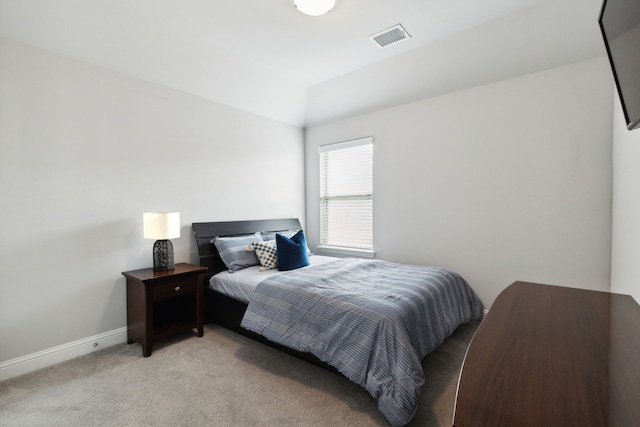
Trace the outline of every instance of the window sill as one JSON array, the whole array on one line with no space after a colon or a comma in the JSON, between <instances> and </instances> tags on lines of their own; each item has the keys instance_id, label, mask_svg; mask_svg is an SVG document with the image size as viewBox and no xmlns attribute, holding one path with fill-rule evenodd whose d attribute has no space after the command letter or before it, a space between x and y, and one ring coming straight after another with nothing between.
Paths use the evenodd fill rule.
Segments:
<instances>
[{"instance_id":1,"label":"window sill","mask_svg":"<svg viewBox=\"0 0 640 427\"><path fill-rule=\"evenodd\" d=\"M375 258L375 251L352 248L339 247L333 246L317 246L316 251L319 255L336 256L348 257L371 258Z\"/></svg>"}]
</instances>

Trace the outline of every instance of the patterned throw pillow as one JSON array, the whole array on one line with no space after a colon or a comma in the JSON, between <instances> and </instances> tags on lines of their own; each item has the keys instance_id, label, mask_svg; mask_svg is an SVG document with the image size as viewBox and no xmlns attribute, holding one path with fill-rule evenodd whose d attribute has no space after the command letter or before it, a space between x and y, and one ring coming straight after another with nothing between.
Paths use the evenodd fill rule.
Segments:
<instances>
[{"instance_id":1,"label":"patterned throw pillow","mask_svg":"<svg viewBox=\"0 0 640 427\"><path fill-rule=\"evenodd\" d=\"M248 245L248 250L253 250L257 256L262 266L259 270L264 271L278 267L277 266L277 258L276 241L255 241Z\"/></svg>"}]
</instances>

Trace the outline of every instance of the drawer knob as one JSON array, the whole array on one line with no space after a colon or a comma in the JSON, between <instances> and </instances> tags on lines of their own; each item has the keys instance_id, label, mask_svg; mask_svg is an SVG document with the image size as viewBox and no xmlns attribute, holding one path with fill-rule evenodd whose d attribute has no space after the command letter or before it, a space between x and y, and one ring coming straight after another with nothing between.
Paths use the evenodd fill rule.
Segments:
<instances>
[{"instance_id":1,"label":"drawer knob","mask_svg":"<svg viewBox=\"0 0 640 427\"><path fill-rule=\"evenodd\" d=\"M180 291L181 287L180 289L180 286L176 286L178 287L175 287L175 291L177 292Z\"/></svg>"}]
</instances>

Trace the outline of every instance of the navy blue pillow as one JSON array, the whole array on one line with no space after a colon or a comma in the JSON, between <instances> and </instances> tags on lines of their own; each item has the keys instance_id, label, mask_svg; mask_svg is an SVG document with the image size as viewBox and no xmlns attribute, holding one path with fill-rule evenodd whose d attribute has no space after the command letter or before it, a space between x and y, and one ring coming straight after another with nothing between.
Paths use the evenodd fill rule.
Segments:
<instances>
[{"instance_id":1,"label":"navy blue pillow","mask_svg":"<svg viewBox=\"0 0 640 427\"><path fill-rule=\"evenodd\" d=\"M277 258L278 270L283 271L291 270L310 265L307 251L306 239L302 230L301 230L290 238L280 234L276 234Z\"/></svg>"}]
</instances>

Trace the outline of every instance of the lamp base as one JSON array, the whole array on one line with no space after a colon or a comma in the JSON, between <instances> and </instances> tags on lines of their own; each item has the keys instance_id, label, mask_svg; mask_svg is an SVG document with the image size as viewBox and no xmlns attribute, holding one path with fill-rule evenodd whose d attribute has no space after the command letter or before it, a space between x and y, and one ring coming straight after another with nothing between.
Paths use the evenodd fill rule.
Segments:
<instances>
[{"instance_id":1,"label":"lamp base","mask_svg":"<svg viewBox=\"0 0 640 427\"><path fill-rule=\"evenodd\" d=\"M164 271L171 270L175 269L174 256L173 246L171 240L157 240L153 247L153 271Z\"/></svg>"}]
</instances>

